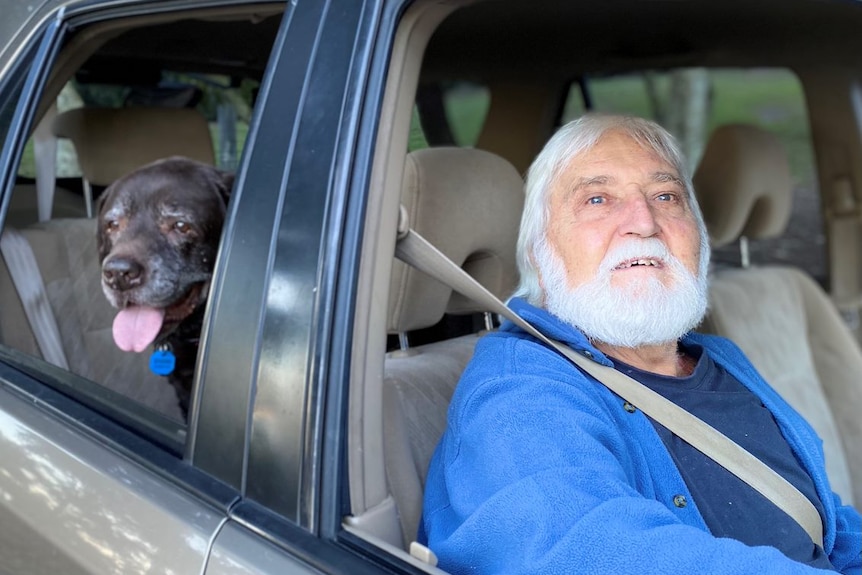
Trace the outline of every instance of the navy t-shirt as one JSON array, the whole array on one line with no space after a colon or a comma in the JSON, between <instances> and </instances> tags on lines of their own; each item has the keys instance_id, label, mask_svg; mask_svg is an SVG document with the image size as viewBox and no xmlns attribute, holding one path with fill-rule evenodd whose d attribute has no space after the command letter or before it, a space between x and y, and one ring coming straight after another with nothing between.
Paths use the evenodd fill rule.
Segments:
<instances>
[{"instance_id":1,"label":"navy t-shirt","mask_svg":"<svg viewBox=\"0 0 862 575\"><path fill-rule=\"evenodd\" d=\"M811 479L796 459L772 416L755 395L718 365L698 346L684 348L687 354L699 360L691 376L681 378L652 374L617 361L618 369L696 416L723 433L757 457L801 491L815 505L822 518L823 508ZM775 547L791 559L822 569L834 569L824 551L812 542L805 530L783 511L747 484L659 424L652 421L659 435L669 451L710 531L714 536L733 538L751 546L765 545Z\"/></svg>"}]
</instances>

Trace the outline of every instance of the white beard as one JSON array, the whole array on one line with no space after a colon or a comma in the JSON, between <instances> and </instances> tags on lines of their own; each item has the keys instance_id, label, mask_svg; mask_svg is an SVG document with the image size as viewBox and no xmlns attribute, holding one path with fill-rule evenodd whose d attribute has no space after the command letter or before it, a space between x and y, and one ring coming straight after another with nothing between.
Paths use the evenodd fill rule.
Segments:
<instances>
[{"instance_id":1,"label":"white beard","mask_svg":"<svg viewBox=\"0 0 862 575\"><path fill-rule=\"evenodd\" d=\"M575 288L569 288L566 270L562 261L547 242L541 242L535 254L545 296L544 308L564 321L579 328L589 339L617 347L633 348L674 342L699 324L707 310L708 294L706 273L697 278L669 253L665 245L658 239L648 238L644 240L633 240L616 248L603 259L595 278ZM639 257L661 260L671 278L671 285L667 287L655 277L647 277L621 287L611 286L612 270L622 262Z\"/></svg>"}]
</instances>

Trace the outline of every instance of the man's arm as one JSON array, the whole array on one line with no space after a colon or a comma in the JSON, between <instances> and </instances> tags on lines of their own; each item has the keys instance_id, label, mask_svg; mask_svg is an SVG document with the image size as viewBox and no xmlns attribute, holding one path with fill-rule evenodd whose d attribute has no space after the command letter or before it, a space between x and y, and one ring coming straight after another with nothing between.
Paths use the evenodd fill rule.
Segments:
<instances>
[{"instance_id":1,"label":"man's arm","mask_svg":"<svg viewBox=\"0 0 862 575\"><path fill-rule=\"evenodd\" d=\"M847 505L842 505L839 497L835 494L836 512L836 540L829 558L837 570L846 575L862 575L862 517L856 509Z\"/></svg>"}]
</instances>

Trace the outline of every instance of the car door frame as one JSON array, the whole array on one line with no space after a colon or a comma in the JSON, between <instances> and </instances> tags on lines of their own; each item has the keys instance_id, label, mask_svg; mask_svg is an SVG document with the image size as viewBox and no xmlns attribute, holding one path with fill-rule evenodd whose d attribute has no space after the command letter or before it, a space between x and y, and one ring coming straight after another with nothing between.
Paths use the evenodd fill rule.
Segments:
<instances>
[{"instance_id":1,"label":"car door frame","mask_svg":"<svg viewBox=\"0 0 862 575\"><path fill-rule=\"evenodd\" d=\"M231 519L214 544L211 575L223 573L217 567L250 555L239 550L248 545L258 548L260 571L276 559L264 558L263 549L281 548L327 573L423 572L400 557L387 553L344 529L343 520L350 512L348 465L348 404L355 321L362 321L356 306L356 293L371 178L392 45L405 2L372 0L347 6L332 0L315 4L296 4L293 22L284 25L300 33L291 39L283 29L276 49L281 52L262 89L254 129L249 133L239 178L248 189L278 189L278 213L271 215L272 206L258 206L260 216L238 221L227 237L242 238L244 230L265 225L273 237L269 284L253 300L265 306L260 358L243 369L256 371L250 413L233 412L237 420L247 416L249 461L259 458L260 466L249 465L242 480L247 497L231 510ZM218 289L228 289L249 274L242 254L227 254ZM289 398L303 394L301 420L273 417L272 405L283 407ZM214 314L212 334L227 334L227 327L240 319ZM305 308L286 309L285 296L300 293L312 295ZM305 353L294 365L285 365L283 355L293 348ZM287 313L308 331L285 329ZM223 358L230 345L208 348L213 358ZM279 132L285 132L281 154L273 149ZM286 78L304 87L294 100L286 95L297 89ZM216 360L207 369L221 371L224 366ZM239 199L234 209L243 210L248 199ZM286 451L297 455L280 460ZM258 166L269 165L268 176ZM302 68L301 83L294 74Z\"/></svg>"}]
</instances>

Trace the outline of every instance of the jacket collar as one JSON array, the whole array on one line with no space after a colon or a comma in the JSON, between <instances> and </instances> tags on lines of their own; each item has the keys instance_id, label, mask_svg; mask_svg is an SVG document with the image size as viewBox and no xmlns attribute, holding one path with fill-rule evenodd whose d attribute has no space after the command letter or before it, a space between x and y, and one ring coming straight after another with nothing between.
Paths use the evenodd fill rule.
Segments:
<instances>
[{"instance_id":1,"label":"jacket collar","mask_svg":"<svg viewBox=\"0 0 862 575\"><path fill-rule=\"evenodd\" d=\"M535 306L523 299L517 297L510 299L507 303L509 308L511 309L547 337L564 343L577 352L599 363L610 367L614 366L613 361L596 348L580 330L546 310ZM517 333L525 333L522 329L505 319L499 330Z\"/></svg>"}]
</instances>

